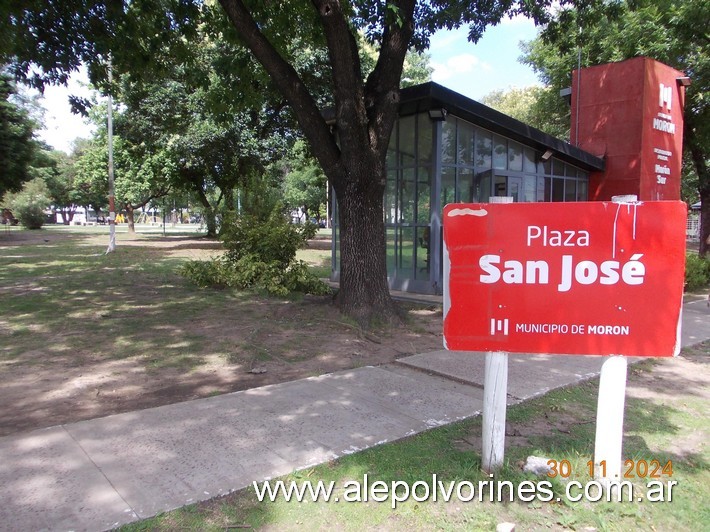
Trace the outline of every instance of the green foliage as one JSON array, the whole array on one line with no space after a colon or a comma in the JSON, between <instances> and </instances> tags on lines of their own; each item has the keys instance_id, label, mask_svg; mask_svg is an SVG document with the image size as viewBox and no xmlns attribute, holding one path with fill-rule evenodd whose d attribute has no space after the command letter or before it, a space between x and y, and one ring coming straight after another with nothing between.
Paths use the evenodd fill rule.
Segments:
<instances>
[{"instance_id":1,"label":"green foliage","mask_svg":"<svg viewBox=\"0 0 710 532\"><path fill-rule=\"evenodd\" d=\"M304 262L295 259L296 252L315 231L315 224L290 225L278 205L267 216L254 214L228 215L223 222L221 237L227 250L224 256L208 262L190 261L181 268L180 273L200 287L227 287L258 290L277 295L285 295L291 292L298 292L322 295L330 293L329 287L317 279Z\"/></svg>"},{"instance_id":2,"label":"green foliage","mask_svg":"<svg viewBox=\"0 0 710 532\"><path fill-rule=\"evenodd\" d=\"M417 52L410 48L405 57L402 76L400 86L404 88L431 81L431 77L434 69L430 64L431 57L429 53L423 52Z\"/></svg>"},{"instance_id":3,"label":"green foliage","mask_svg":"<svg viewBox=\"0 0 710 532\"><path fill-rule=\"evenodd\" d=\"M266 217L255 214L244 214L235 216L231 219L226 219L221 236L227 250L227 256L230 261L235 262L246 256L252 256L265 263L274 263L285 268L294 259L297 249L304 245L304 236L299 226L289 224L280 209L276 208Z\"/></svg>"},{"instance_id":4,"label":"green foliage","mask_svg":"<svg viewBox=\"0 0 710 532\"><path fill-rule=\"evenodd\" d=\"M569 139L569 119L567 115L568 109L564 109L565 104L558 94L540 86L532 86L525 88L514 88L493 91L482 98L482 103L558 138Z\"/></svg>"},{"instance_id":5,"label":"green foliage","mask_svg":"<svg viewBox=\"0 0 710 532\"><path fill-rule=\"evenodd\" d=\"M431 81L431 76L434 70L430 63L431 58L430 54L424 51L417 51L411 47L407 52L404 60L400 86L402 88L413 86ZM379 54L379 48L366 40L362 33L358 33L359 47L359 53L363 78L367 78L375 68Z\"/></svg>"},{"instance_id":6,"label":"green foliage","mask_svg":"<svg viewBox=\"0 0 710 532\"><path fill-rule=\"evenodd\" d=\"M685 289L690 291L702 288L706 286L710 283L710 260L699 256L693 252L686 255L685 282Z\"/></svg>"},{"instance_id":7,"label":"green foliage","mask_svg":"<svg viewBox=\"0 0 710 532\"><path fill-rule=\"evenodd\" d=\"M14 216L19 219L20 223L27 229L40 229L43 225L45 221L45 210L50 204L49 192L43 180L40 177L26 183L20 192L6 195L4 201L4 205L11 210Z\"/></svg>"},{"instance_id":8,"label":"green foliage","mask_svg":"<svg viewBox=\"0 0 710 532\"><path fill-rule=\"evenodd\" d=\"M97 208L106 200L93 201L95 197L85 193L85 189L77 186L76 179L76 169L77 153L76 149L71 156L61 151L39 150L32 169L36 175L42 178L47 186L52 206L55 212L61 212L65 225L73 217L78 207L91 205Z\"/></svg>"},{"instance_id":9,"label":"green foliage","mask_svg":"<svg viewBox=\"0 0 710 532\"><path fill-rule=\"evenodd\" d=\"M165 196L170 190L171 178L175 172L175 162L167 150L154 147L138 140L132 141L119 133L118 127L123 117L119 112L116 117L117 132L113 138L113 153L116 203L118 210L133 210L144 206L151 201ZM108 189L108 152L107 131L105 127L100 127L91 140L82 147L71 167L72 183L77 199L89 200L93 206L104 204Z\"/></svg>"},{"instance_id":10,"label":"green foliage","mask_svg":"<svg viewBox=\"0 0 710 532\"><path fill-rule=\"evenodd\" d=\"M228 263L222 258L215 258L208 261L188 261L179 268L179 273L201 288L221 288L229 286L228 278L230 276Z\"/></svg>"},{"instance_id":11,"label":"green foliage","mask_svg":"<svg viewBox=\"0 0 710 532\"><path fill-rule=\"evenodd\" d=\"M108 177L107 173L108 163L107 140L104 132L100 130L83 147L82 151L78 155L74 167L75 172L74 179L74 185L88 198L108 198ZM114 162L116 170L115 174L118 179L122 172L122 155L120 142L115 142L114 147ZM92 201L90 203L94 206L98 205ZM105 201L101 204L106 205Z\"/></svg>"},{"instance_id":12,"label":"green foliage","mask_svg":"<svg viewBox=\"0 0 710 532\"><path fill-rule=\"evenodd\" d=\"M313 215L320 219L321 213L321 206L327 202L327 179L321 168L315 159L307 153L307 149L304 141L297 141L289 154L290 171L285 176L283 186L284 202L292 209L302 208L308 217Z\"/></svg>"},{"instance_id":13,"label":"green foliage","mask_svg":"<svg viewBox=\"0 0 710 532\"><path fill-rule=\"evenodd\" d=\"M13 101L16 92L9 76L0 71L0 196L7 191L18 191L24 183L32 178L30 166L35 154L36 143L33 139L34 125L26 110Z\"/></svg>"}]
</instances>

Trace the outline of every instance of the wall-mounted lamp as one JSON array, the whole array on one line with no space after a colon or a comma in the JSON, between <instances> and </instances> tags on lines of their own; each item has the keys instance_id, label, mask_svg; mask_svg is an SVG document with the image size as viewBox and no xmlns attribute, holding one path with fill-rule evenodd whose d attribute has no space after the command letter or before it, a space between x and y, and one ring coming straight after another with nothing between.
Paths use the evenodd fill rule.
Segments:
<instances>
[{"instance_id":1,"label":"wall-mounted lamp","mask_svg":"<svg viewBox=\"0 0 710 532\"><path fill-rule=\"evenodd\" d=\"M432 108L434 109L429 109L428 113L430 118L435 121L445 121L448 113L446 109L442 108Z\"/></svg>"},{"instance_id":2,"label":"wall-mounted lamp","mask_svg":"<svg viewBox=\"0 0 710 532\"><path fill-rule=\"evenodd\" d=\"M680 77L676 78L676 82L680 85L684 87L687 87L691 85L691 81L690 77L684 76L685 77Z\"/></svg>"},{"instance_id":3,"label":"wall-mounted lamp","mask_svg":"<svg viewBox=\"0 0 710 532\"><path fill-rule=\"evenodd\" d=\"M559 93L561 98L569 105L571 105L571 101L572 91L571 87L566 87L568 88L561 89Z\"/></svg>"},{"instance_id":4,"label":"wall-mounted lamp","mask_svg":"<svg viewBox=\"0 0 710 532\"><path fill-rule=\"evenodd\" d=\"M553 154L553 150L549 149L548 149L541 155L540 159L544 162L548 161L552 156Z\"/></svg>"}]
</instances>

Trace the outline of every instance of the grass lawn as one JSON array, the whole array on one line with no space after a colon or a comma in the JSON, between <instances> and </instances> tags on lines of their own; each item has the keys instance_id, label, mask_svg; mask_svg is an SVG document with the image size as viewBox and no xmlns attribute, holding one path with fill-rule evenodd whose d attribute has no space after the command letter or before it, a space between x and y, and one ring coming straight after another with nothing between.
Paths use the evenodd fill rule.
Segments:
<instances>
[{"instance_id":1,"label":"grass lawn","mask_svg":"<svg viewBox=\"0 0 710 532\"><path fill-rule=\"evenodd\" d=\"M710 391L691 376L706 370L710 357L710 342L684 351L682 357L674 361L646 362L630 367L625 420L624 458L633 461L634 471L628 480L634 484L634 502L573 502L566 499L565 484L576 480L583 485L591 480L588 461L592 460L598 379L558 391L508 409L505 468L496 475L495 480L507 480L516 485L525 480L541 481L521 470L521 465L531 454L569 464L570 477L550 479L555 498L550 502L489 502L487 491L483 500L439 502L409 500L392 509L391 502L286 502L282 496L274 502L259 502L253 488L170 512L126 527L121 530L224 530L250 527L269 530L332 529L355 530L494 530L499 522L514 522L517 530L707 530L710 517L707 501L710 497L710 454L706 444L710 430L707 408ZM431 482L433 473L446 487L449 482L490 480L480 469L480 443L481 421L479 417L367 450L311 469L299 471L281 479L287 481L335 482L335 494L344 497L349 481L361 481L366 473L370 483L404 481L411 486L418 481ZM657 480L678 482L671 491L672 502L650 502L645 484L651 480L643 466L642 460L650 464L656 459L661 465L673 464ZM584 492L572 489L572 497Z\"/></svg>"},{"instance_id":2,"label":"grass lawn","mask_svg":"<svg viewBox=\"0 0 710 532\"><path fill-rule=\"evenodd\" d=\"M104 227L49 226L37 232L13 228L0 232L0 364L0 405L0 436L53 425L275 383L360 366L389 362L401 356L440 348L440 310L405 309L412 321L400 329L366 336L335 310L330 296L278 298L234 290L199 289L177 274L178 267L189 259L204 259L221 252L221 243L203 238L198 232L178 232L179 225L163 234L160 227L141 226L137 235L128 235L124 226L118 226L116 252L107 255L108 229ZM330 246L326 240L298 254L324 277L330 274Z\"/></svg>"}]
</instances>

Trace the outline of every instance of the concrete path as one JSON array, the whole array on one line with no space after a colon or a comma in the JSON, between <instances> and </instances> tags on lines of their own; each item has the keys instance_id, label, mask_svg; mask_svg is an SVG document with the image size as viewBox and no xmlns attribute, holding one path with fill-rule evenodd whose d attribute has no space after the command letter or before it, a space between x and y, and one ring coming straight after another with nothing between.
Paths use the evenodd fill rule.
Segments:
<instances>
[{"instance_id":1,"label":"concrete path","mask_svg":"<svg viewBox=\"0 0 710 532\"><path fill-rule=\"evenodd\" d=\"M474 415L482 410L484 355L440 351L406 358L388 366L360 368L256 389L33 431L0 439L0 530L103 530L248 486L252 481L280 475ZM510 356L509 401L516 402L597 374L603 361L601 357L518 355ZM683 344L688 345L710 338L710 311L703 300L684 305Z\"/></svg>"}]
</instances>

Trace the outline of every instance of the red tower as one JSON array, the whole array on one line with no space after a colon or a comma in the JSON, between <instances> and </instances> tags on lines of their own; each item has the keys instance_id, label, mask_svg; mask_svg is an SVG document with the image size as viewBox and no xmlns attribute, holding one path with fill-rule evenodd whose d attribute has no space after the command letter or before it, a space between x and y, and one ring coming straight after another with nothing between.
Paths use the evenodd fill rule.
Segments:
<instances>
[{"instance_id":1,"label":"red tower","mask_svg":"<svg viewBox=\"0 0 710 532\"><path fill-rule=\"evenodd\" d=\"M610 200L613 195L637 195L639 200L679 200L682 161L683 109L688 78L681 72L649 58L639 57L621 62L601 65L573 71L571 143L590 153L604 158L606 163L605 171L590 174L589 200Z\"/></svg>"}]
</instances>

